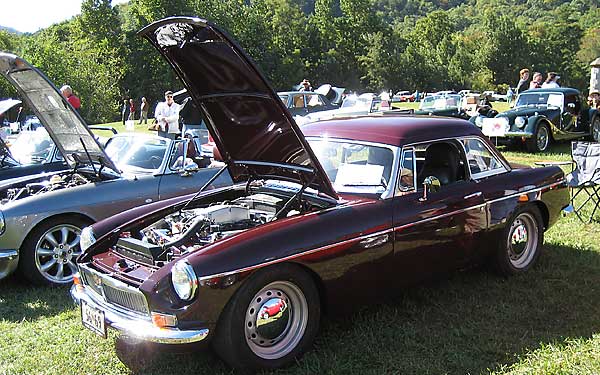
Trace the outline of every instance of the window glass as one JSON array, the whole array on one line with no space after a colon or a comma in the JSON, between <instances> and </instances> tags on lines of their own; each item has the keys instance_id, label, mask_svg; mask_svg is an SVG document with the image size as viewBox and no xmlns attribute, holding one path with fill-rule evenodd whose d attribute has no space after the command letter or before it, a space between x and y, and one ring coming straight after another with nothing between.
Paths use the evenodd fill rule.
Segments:
<instances>
[{"instance_id":1,"label":"window glass","mask_svg":"<svg viewBox=\"0 0 600 375\"><path fill-rule=\"evenodd\" d=\"M167 151L167 141L162 139L127 137L121 137L117 136L110 139L105 149L106 153L119 168L127 169L132 167L137 168L152 170L158 169L161 165Z\"/></svg>"},{"instance_id":2,"label":"window glass","mask_svg":"<svg viewBox=\"0 0 600 375\"><path fill-rule=\"evenodd\" d=\"M307 95L306 100L307 98L308 107L313 107L322 106L325 104L324 103L320 97L319 95Z\"/></svg>"},{"instance_id":3,"label":"window glass","mask_svg":"<svg viewBox=\"0 0 600 375\"><path fill-rule=\"evenodd\" d=\"M402 155L400 173L398 184L399 190L404 192L414 190L414 175L415 177L414 168L414 156L414 149L410 148L411 149L404 150Z\"/></svg>"},{"instance_id":4,"label":"window glass","mask_svg":"<svg viewBox=\"0 0 600 375\"><path fill-rule=\"evenodd\" d=\"M304 108L304 95L297 95L293 97L293 107L296 108Z\"/></svg>"},{"instance_id":5,"label":"window glass","mask_svg":"<svg viewBox=\"0 0 600 375\"><path fill-rule=\"evenodd\" d=\"M481 141L476 139L465 139L463 142L467 157L470 172L473 178L483 177L486 175L493 174L493 172L499 172L504 170L504 167L500 161L494 157Z\"/></svg>"}]
</instances>

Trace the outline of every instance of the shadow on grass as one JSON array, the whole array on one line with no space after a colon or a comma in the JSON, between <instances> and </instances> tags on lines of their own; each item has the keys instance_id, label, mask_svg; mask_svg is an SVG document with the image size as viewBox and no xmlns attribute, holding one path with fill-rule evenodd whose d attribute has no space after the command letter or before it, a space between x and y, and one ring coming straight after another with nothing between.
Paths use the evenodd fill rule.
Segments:
<instances>
[{"instance_id":1,"label":"shadow on grass","mask_svg":"<svg viewBox=\"0 0 600 375\"><path fill-rule=\"evenodd\" d=\"M12 276L7 279L0 281L0 319L6 320L10 322L20 322L24 320L34 320L41 317L47 317L56 315L66 310L73 308L73 303L69 293L69 286L55 287L37 287L27 283L14 276Z\"/></svg>"},{"instance_id":2,"label":"shadow on grass","mask_svg":"<svg viewBox=\"0 0 600 375\"><path fill-rule=\"evenodd\" d=\"M483 269L478 269L453 274L448 278L412 288L397 296L380 296L386 300L384 304L367 306L348 316L330 316L325 318L315 346L295 365L279 372L297 374L334 373L354 373L449 374L484 373L513 363L529 349L533 350L546 343L561 342L567 338L588 338L600 330L600 253L587 249L578 249L566 246L547 245L538 265L527 274L505 279ZM165 346L130 347L122 344L117 350L120 359L135 373L153 374L209 371L213 373L229 373L227 367L206 349L191 353L165 353Z\"/></svg>"}]
</instances>

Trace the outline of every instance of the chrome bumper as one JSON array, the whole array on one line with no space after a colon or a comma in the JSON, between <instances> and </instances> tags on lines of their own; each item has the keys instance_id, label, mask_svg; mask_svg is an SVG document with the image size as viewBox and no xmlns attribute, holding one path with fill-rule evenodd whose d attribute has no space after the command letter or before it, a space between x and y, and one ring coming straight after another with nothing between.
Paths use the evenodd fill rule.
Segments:
<instances>
[{"instance_id":1,"label":"chrome bumper","mask_svg":"<svg viewBox=\"0 0 600 375\"><path fill-rule=\"evenodd\" d=\"M99 301L89 292L87 292L85 286L79 285L72 285L70 292L72 297L77 304L81 304L81 300L85 301L88 305L104 312L106 325L121 332L125 336L136 339L165 344L184 344L198 342L204 340L209 334L209 329L189 330L181 330L174 328L160 328L155 326L149 318L145 319L143 318L106 304Z\"/></svg>"},{"instance_id":2,"label":"chrome bumper","mask_svg":"<svg viewBox=\"0 0 600 375\"><path fill-rule=\"evenodd\" d=\"M18 265L19 258L17 250L0 250L0 280L8 276L15 271Z\"/></svg>"}]
</instances>

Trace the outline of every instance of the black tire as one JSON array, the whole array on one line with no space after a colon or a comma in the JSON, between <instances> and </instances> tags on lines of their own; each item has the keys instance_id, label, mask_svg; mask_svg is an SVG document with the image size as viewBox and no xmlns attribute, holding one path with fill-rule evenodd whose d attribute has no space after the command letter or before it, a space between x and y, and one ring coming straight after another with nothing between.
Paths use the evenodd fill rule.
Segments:
<instances>
[{"instance_id":1,"label":"black tire","mask_svg":"<svg viewBox=\"0 0 600 375\"><path fill-rule=\"evenodd\" d=\"M220 316L212 346L218 356L233 368L251 370L280 368L291 364L311 346L316 336L320 323L321 313L319 293L313 279L298 266L287 264L270 267L259 271L250 277L233 296ZM265 309L277 303L281 309L273 309L269 312L270 318L264 319Z\"/></svg>"},{"instance_id":2,"label":"black tire","mask_svg":"<svg viewBox=\"0 0 600 375\"><path fill-rule=\"evenodd\" d=\"M19 271L27 280L36 285L65 285L70 284L76 271L75 260L81 252L79 245L79 235L82 229L91 224L91 221L78 217L61 216L48 219L37 226L29 233L22 245L20 250Z\"/></svg>"},{"instance_id":3,"label":"black tire","mask_svg":"<svg viewBox=\"0 0 600 375\"><path fill-rule=\"evenodd\" d=\"M546 123L542 121L538 125L535 131L534 136L526 140L526 147L528 152L543 152L547 151L552 139L550 129Z\"/></svg>"},{"instance_id":4,"label":"black tire","mask_svg":"<svg viewBox=\"0 0 600 375\"><path fill-rule=\"evenodd\" d=\"M495 269L502 275L509 276L525 272L533 266L541 254L542 250L544 233L542 217L538 208L532 205L522 207L518 208L507 223L502 232L500 240L492 259Z\"/></svg>"},{"instance_id":5,"label":"black tire","mask_svg":"<svg viewBox=\"0 0 600 375\"><path fill-rule=\"evenodd\" d=\"M594 142L600 142L600 116L597 115L593 117L591 122L590 123L590 140Z\"/></svg>"}]
</instances>

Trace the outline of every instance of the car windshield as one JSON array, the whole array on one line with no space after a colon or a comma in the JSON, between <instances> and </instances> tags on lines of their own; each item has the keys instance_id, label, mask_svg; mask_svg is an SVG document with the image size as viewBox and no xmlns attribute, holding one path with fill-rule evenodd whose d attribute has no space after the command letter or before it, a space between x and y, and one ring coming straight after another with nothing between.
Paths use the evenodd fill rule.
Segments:
<instances>
[{"instance_id":1,"label":"car windshield","mask_svg":"<svg viewBox=\"0 0 600 375\"><path fill-rule=\"evenodd\" d=\"M108 143L105 150L107 154L116 165L125 170L129 169L155 171L159 169L163 162L168 148L169 141L165 139L128 136L114 136Z\"/></svg>"},{"instance_id":2,"label":"car windshield","mask_svg":"<svg viewBox=\"0 0 600 375\"><path fill-rule=\"evenodd\" d=\"M460 95L445 95L441 96L429 96L423 99L420 106L420 110L438 110L453 109L458 108L461 99Z\"/></svg>"},{"instance_id":3,"label":"car windshield","mask_svg":"<svg viewBox=\"0 0 600 375\"><path fill-rule=\"evenodd\" d=\"M359 109L363 108L367 110L369 110L371 107L372 98L362 97L360 97L353 95L346 97L341 106L341 108L346 108Z\"/></svg>"},{"instance_id":4,"label":"car windshield","mask_svg":"<svg viewBox=\"0 0 600 375\"><path fill-rule=\"evenodd\" d=\"M542 106L548 106L561 107L563 102L563 95L556 93L537 93L534 92L530 93L524 93L519 95L516 102L515 107Z\"/></svg>"},{"instance_id":5,"label":"car windshield","mask_svg":"<svg viewBox=\"0 0 600 375\"><path fill-rule=\"evenodd\" d=\"M10 148L11 153L18 162L23 165L34 164L38 164L49 161L52 157L52 152L54 144L46 130L42 127L34 131L22 131L11 145Z\"/></svg>"},{"instance_id":6,"label":"car windshield","mask_svg":"<svg viewBox=\"0 0 600 375\"><path fill-rule=\"evenodd\" d=\"M308 139L309 143L337 192L358 193L370 193L381 194L386 190L390 178L393 160L393 153L391 149L376 146L325 139Z\"/></svg>"}]
</instances>

